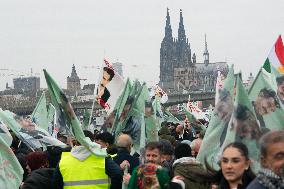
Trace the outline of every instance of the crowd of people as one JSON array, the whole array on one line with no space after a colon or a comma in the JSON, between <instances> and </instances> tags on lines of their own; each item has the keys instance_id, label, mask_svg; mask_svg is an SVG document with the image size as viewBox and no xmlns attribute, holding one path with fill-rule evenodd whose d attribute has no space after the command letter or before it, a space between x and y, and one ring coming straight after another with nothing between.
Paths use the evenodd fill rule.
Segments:
<instances>
[{"instance_id":1,"label":"crowd of people","mask_svg":"<svg viewBox=\"0 0 284 189\"><path fill-rule=\"evenodd\" d=\"M117 189L121 188L138 189L215 189L277 189L284 188L284 131L270 131L263 135L259 140L261 165L261 169L257 172L253 172L251 168L251 161L249 157L249 150L246 145L240 142L233 142L227 145L222 149L222 153L219 164L220 170L214 169L208 161L203 164L196 159L200 149L204 135L204 131L195 129L188 123L183 125L164 122L159 131L159 140L154 142L148 142L145 147L140 149L140 152L133 152L133 142L130 136L122 133L116 137L110 133L105 131L97 131L93 133L84 129L84 135L92 141L96 142L101 148L106 149L107 157L98 156L91 152L74 138L59 134L57 137L61 142L65 143L67 147L63 148L61 147L49 146L46 151L33 151L23 143L12 133L13 139L11 147L24 170L24 175L21 189L35 189L90 188L99 189L106 188Z\"/></svg>"}]
</instances>

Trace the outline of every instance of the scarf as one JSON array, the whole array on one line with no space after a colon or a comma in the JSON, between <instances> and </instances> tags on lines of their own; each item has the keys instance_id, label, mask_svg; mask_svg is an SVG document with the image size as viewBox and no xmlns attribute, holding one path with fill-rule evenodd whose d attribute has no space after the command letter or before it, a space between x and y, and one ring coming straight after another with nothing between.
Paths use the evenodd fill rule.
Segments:
<instances>
[{"instance_id":1,"label":"scarf","mask_svg":"<svg viewBox=\"0 0 284 189\"><path fill-rule=\"evenodd\" d=\"M284 187L284 179L281 178L269 169L261 169L258 174L257 177L259 181L259 183L266 187L270 189L283 189Z\"/></svg>"}]
</instances>

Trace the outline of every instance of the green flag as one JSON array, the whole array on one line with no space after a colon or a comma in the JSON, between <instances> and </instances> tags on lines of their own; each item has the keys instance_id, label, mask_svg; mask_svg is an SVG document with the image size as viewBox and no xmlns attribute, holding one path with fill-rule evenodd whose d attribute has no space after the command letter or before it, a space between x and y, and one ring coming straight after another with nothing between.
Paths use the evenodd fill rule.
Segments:
<instances>
[{"instance_id":1,"label":"green flag","mask_svg":"<svg viewBox=\"0 0 284 189\"><path fill-rule=\"evenodd\" d=\"M8 146L11 146L13 138L12 137L7 127L1 120L0 118L0 138L2 138Z\"/></svg>"},{"instance_id":2,"label":"green flag","mask_svg":"<svg viewBox=\"0 0 284 189\"><path fill-rule=\"evenodd\" d=\"M215 108L207 129L197 157L197 158L204 166L205 160L213 167L217 169L219 168L218 162L220 157L218 156L222 145L225 139L228 127L229 122L233 111L233 105L234 83L234 73L233 66L231 66L228 73L227 77L224 82L224 86L223 89L220 89L219 94Z\"/></svg>"},{"instance_id":3,"label":"green flag","mask_svg":"<svg viewBox=\"0 0 284 189\"><path fill-rule=\"evenodd\" d=\"M16 115L8 110L4 111L0 108L0 119L14 132L16 136L30 148L33 150L40 149L40 148L44 150L49 146L53 146L66 147L66 144L63 143L50 135L48 132L27 120L21 117Z\"/></svg>"},{"instance_id":4,"label":"green flag","mask_svg":"<svg viewBox=\"0 0 284 189\"><path fill-rule=\"evenodd\" d=\"M56 117L57 119L55 124L57 128L54 130L58 130L61 134L75 135L72 133L71 124L71 120L64 116L63 110L60 93L61 91L60 87L56 84L52 77L48 74L46 70L44 68L44 73L50 96L52 104L53 104L56 110Z\"/></svg>"},{"instance_id":5,"label":"green flag","mask_svg":"<svg viewBox=\"0 0 284 189\"><path fill-rule=\"evenodd\" d=\"M170 109L166 109L164 112L163 117L163 121L170 122L175 123L173 124L180 123L182 122L172 114L169 110Z\"/></svg>"},{"instance_id":6,"label":"green flag","mask_svg":"<svg viewBox=\"0 0 284 189\"><path fill-rule=\"evenodd\" d=\"M132 87L131 82L129 78L128 77L124 88L123 91L116 102L114 110L110 115L111 118L107 119L107 121L110 120L114 119L114 120L109 122L111 123L106 125L111 125L111 128L107 128L109 131L110 129L113 134L117 133L117 130L119 130L119 128L117 128L119 121L119 119L122 113L127 100L130 94Z\"/></svg>"},{"instance_id":7,"label":"green flag","mask_svg":"<svg viewBox=\"0 0 284 189\"><path fill-rule=\"evenodd\" d=\"M0 137L0 184L1 188L10 189L17 189L19 188L21 183L22 183L23 175L24 172L21 166L13 152L10 148L8 144L4 141L2 137Z\"/></svg>"},{"instance_id":8,"label":"green flag","mask_svg":"<svg viewBox=\"0 0 284 189\"><path fill-rule=\"evenodd\" d=\"M47 131L48 131L48 114L46 106L46 101L45 92L43 92L36 106L36 107L32 113L31 117L32 117L33 122L39 126L40 127Z\"/></svg>"},{"instance_id":9,"label":"green flag","mask_svg":"<svg viewBox=\"0 0 284 189\"><path fill-rule=\"evenodd\" d=\"M57 135L56 135L58 132L59 131L55 131L56 127L56 110L54 106L50 103L48 107L48 114L47 118L49 127L48 126L48 131L53 137L57 138Z\"/></svg>"},{"instance_id":10,"label":"green flag","mask_svg":"<svg viewBox=\"0 0 284 189\"><path fill-rule=\"evenodd\" d=\"M82 127L85 131L86 130L90 127L89 126L90 114L91 116L90 111L91 110L85 109L83 114L83 118Z\"/></svg>"},{"instance_id":11,"label":"green flag","mask_svg":"<svg viewBox=\"0 0 284 189\"><path fill-rule=\"evenodd\" d=\"M144 82L141 86L140 82L136 81L135 81L129 96L126 103L125 102L124 111L122 114L123 118L119 120L115 134L117 137L120 133L124 133L130 135L133 141L134 145L134 149L137 153L141 151L139 150L145 146L145 122L144 118L145 106L145 102L148 98L149 94L146 84Z\"/></svg>"},{"instance_id":12,"label":"green flag","mask_svg":"<svg viewBox=\"0 0 284 189\"><path fill-rule=\"evenodd\" d=\"M281 103L277 95L277 86L275 77L274 72L271 72L271 66L269 70L271 73L267 72L267 68L269 63L266 62L257 75L249 91L249 98L253 105L258 121L263 132L271 130L283 129L284 127L283 122L284 124L284 111L281 105Z\"/></svg>"},{"instance_id":13,"label":"green flag","mask_svg":"<svg viewBox=\"0 0 284 189\"><path fill-rule=\"evenodd\" d=\"M54 95L56 98L58 105L61 107L68 124L71 127L75 137L81 145L85 146L89 150L96 155L101 156L107 156L106 149L101 149L100 145L91 141L89 137L85 137L85 136L81 127L81 125L71 105L66 96L63 92L58 86L57 84L47 72L48 71L44 70L45 77L48 84L48 86L52 91Z\"/></svg>"},{"instance_id":14,"label":"green flag","mask_svg":"<svg viewBox=\"0 0 284 189\"><path fill-rule=\"evenodd\" d=\"M157 110L155 112L155 107L154 107L152 106L156 104L150 101L146 101L145 106L145 115L144 117L145 121L146 133L146 138L147 142L159 141L158 140L158 132L160 129L160 117L156 115ZM156 107L157 109L157 105Z\"/></svg>"},{"instance_id":15,"label":"green flag","mask_svg":"<svg viewBox=\"0 0 284 189\"><path fill-rule=\"evenodd\" d=\"M257 121L254 109L250 101L247 93L243 85L240 77L238 77L236 87L236 94L234 104L234 108L232 116L227 132L225 142L223 143L223 147L230 143L235 141L244 143L248 147L250 160L252 161L252 167L255 172L257 172L260 166L259 164L260 160L260 151L258 143L261 136L262 132Z\"/></svg>"},{"instance_id":16,"label":"green flag","mask_svg":"<svg viewBox=\"0 0 284 189\"><path fill-rule=\"evenodd\" d=\"M199 130L197 131L202 131L200 130L205 131L206 129L206 127L197 119L196 119L194 115L189 112L185 106L183 106L183 109L186 116L194 131Z\"/></svg>"}]
</instances>

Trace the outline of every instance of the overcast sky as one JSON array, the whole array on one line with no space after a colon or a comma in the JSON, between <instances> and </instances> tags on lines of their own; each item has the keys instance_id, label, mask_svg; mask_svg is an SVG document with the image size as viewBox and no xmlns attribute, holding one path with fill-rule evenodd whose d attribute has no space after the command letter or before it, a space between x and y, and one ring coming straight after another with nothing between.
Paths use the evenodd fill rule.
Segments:
<instances>
[{"instance_id":1,"label":"overcast sky","mask_svg":"<svg viewBox=\"0 0 284 189\"><path fill-rule=\"evenodd\" d=\"M83 84L96 82L98 71L90 66L100 66L105 56L110 62L119 61L123 63L125 75L152 83L159 82L159 58L160 44L164 36L164 30L166 19L166 8L170 8L171 23L174 37L177 36L179 17L179 9L183 9L185 31L191 45L192 53L196 53L198 62L203 61L204 37L206 32L210 57L210 61L226 61L230 64L234 63L237 70L242 70L246 78L251 71L255 74L264 61L274 42L279 34L284 34L284 0L278 0L182 0L145 0L141 1L129 0L112 1L86 0L50 0L46 1L34 0L0 0L0 89L4 89L6 81L12 84L12 76L29 74L32 67L34 75L41 75L41 87L45 87L42 69L46 68L51 75L58 81L62 88L66 88L66 78L71 72L72 63L76 66L79 77L86 79Z\"/></svg>"}]
</instances>

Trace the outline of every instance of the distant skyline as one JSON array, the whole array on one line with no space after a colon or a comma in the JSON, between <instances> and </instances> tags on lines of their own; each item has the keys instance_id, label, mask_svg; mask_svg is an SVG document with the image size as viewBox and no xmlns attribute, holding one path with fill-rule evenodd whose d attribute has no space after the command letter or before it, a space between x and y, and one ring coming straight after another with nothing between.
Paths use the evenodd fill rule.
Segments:
<instances>
[{"instance_id":1,"label":"distant skyline","mask_svg":"<svg viewBox=\"0 0 284 189\"><path fill-rule=\"evenodd\" d=\"M7 81L11 87L12 77L22 75L29 75L32 67L34 75L41 77L41 88L46 87L42 69L46 69L60 85L62 88L66 88L66 77L71 74L72 64L75 64L78 75L87 81L82 81L82 85L96 82L98 74L97 67L101 65L104 57L112 63L118 61L123 64L124 76L144 80L151 84L158 83L159 79L160 45L164 35L167 7L170 13L173 36L177 38L177 32L179 20L179 10L182 9L184 21L185 31L191 45L192 54L196 52L197 62L203 62L204 38L206 33L211 62L226 61L230 64L234 64L237 71L241 69L246 79L251 71L255 75L264 61L279 34L284 34L284 0L267 1L261 0L221 0L217 1L207 0L201 0L197 1L187 0L172 1L168 0L148 0L140 1L126 0L122 1L74 0L53 0L47 1L25 0L0 0L0 22L1 26L0 35L0 90L4 89Z\"/></svg>"}]
</instances>

